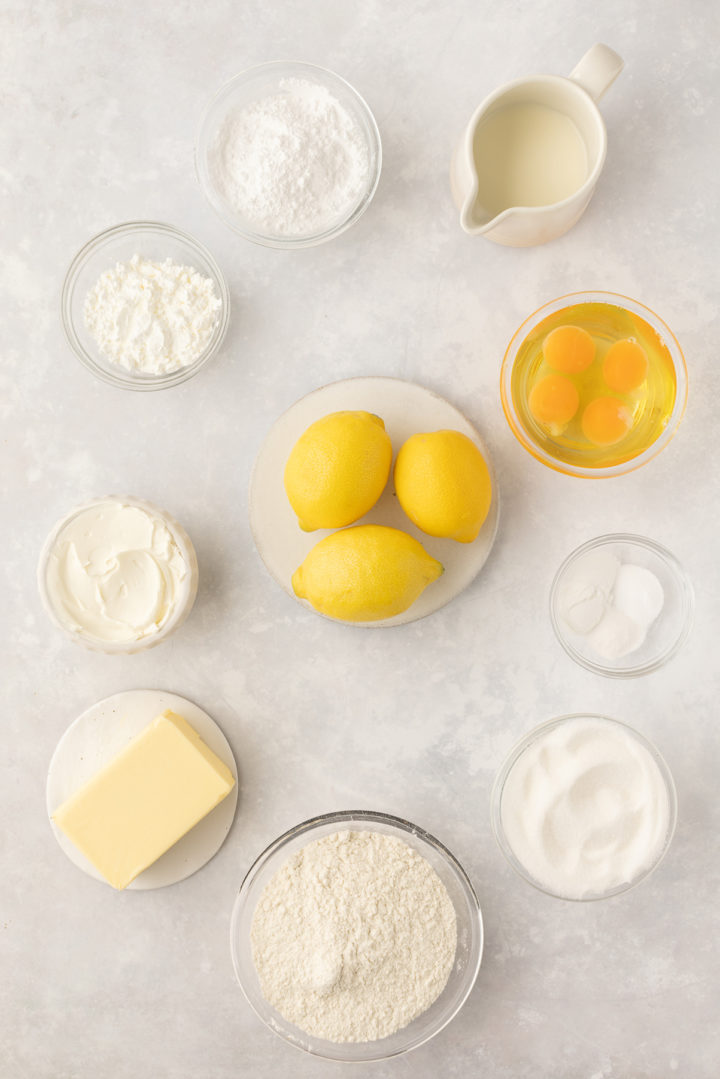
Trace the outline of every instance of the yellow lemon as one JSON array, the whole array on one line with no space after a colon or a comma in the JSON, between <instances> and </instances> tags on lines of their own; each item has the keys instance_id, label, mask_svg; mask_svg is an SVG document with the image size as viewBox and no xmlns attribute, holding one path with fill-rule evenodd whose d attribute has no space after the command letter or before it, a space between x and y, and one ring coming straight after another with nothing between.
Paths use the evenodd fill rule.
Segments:
<instances>
[{"instance_id":1,"label":"yellow lemon","mask_svg":"<svg viewBox=\"0 0 720 1079\"><path fill-rule=\"evenodd\" d=\"M307 599L316 610L331 617L354 622L368 622L389 618L408 609L428 585L443 573L443 565L426 552L417 540L401 530L379 525L358 525L334 533L320 540L312 549L292 577L292 587L298 597Z\"/></svg>"},{"instance_id":2,"label":"yellow lemon","mask_svg":"<svg viewBox=\"0 0 720 1079\"><path fill-rule=\"evenodd\" d=\"M418 528L432 536L451 538L464 543L472 542L477 536L490 508L492 493L490 473L481 452L470 438L456 430L441 430L436 432L415 434L404 443L397 456L394 475L396 493L403 510Z\"/></svg>"},{"instance_id":3,"label":"yellow lemon","mask_svg":"<svg viewBox=\"0 0 720 1079\"><path fill-rule=\"evenodd\" d=\"M392 458L392 447L382 419L366 411L340 411L326 415L309 426L294 445L286 464L284 479L286 493L301 528L306 531L329 528L341 528L356 521L371 509L380 497L389 477Z\"/></svg>"}]
</instances>

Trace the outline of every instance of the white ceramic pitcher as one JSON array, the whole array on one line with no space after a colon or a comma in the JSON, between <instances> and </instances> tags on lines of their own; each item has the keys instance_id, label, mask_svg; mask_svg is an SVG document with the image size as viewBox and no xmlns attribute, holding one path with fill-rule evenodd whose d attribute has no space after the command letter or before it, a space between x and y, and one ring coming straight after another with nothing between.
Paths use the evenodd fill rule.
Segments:
<instances>
[{"instance_id":1,"label":"white ceramic pitcher","mask_svg":"<svg viewBox=\"0 0 720 1079\"><path fill-rule=\"evenodd\" d=\"M623 61L613 50L602 44L596 44L588 51L568 77L545 75L516 80L502 86L487 97L475 111L457 148L451 166L451 186L454 200L459 210L461 227L470 235L482 235L496 243L520 247L541 244L562 235L577 222L590 201L605 160L607 140L605 125L596 103L622 71ZM475 139L480 125L497 110L514 105L541 105L572 120L584 144L586 155L585 180L565 198L547 205L509 206L494 214L483 206L483 192L479 190L478 173L475 158Z\"/></svg>"}]
</instances>

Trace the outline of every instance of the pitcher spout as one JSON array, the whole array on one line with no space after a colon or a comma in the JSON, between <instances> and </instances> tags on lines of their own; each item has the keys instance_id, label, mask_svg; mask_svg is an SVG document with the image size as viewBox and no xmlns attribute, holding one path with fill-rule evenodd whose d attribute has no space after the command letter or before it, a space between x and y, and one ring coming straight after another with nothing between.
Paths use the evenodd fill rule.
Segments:
<instances>
[{"instance_id":1,"label":"pitcher spout","mask_svg":"<svg viewBox=\"0 0 720 1079\"><path fill-rule=\"evenodd\" d=\"M458 145L452 161L450 174L452 195L460 215L460 223L463 230L470 235L484 235L492 231L500 219L507 215L507 210L500 213L488 210L480 196L477 172L473 155L473 138L471 132L467 132Z\"/></svg>"},{"instance_id":2,"label":"pitcher spout","mask_svg":"<svg viewBox=\"0 0 720 1079\"><path fill-rule=\"evenodd\" d=\"M473 235L481 235L489 231L497 223L499 215L490 214L477 196L477 191L473 196L467 200L461 209L460 218L461 226L466 233Z\"/></svg>"}]
</instances>

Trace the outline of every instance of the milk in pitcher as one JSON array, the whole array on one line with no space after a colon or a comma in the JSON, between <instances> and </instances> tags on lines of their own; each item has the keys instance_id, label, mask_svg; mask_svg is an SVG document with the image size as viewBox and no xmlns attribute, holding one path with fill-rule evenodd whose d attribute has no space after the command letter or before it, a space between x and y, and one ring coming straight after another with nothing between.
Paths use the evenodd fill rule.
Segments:
<instances>
[{"instance_id":1,"label":"milk in pitcher","mask_svg":"<svg viewBox=\"0 0 720 1079\"><path fill-rule=\"evenodd\" d=\"M584 183L588 175L589 166L586 145L577 127L569 116L546 105L530 101L519 101L491 111L478 127L474 138L473 153L477 175L477 200L489 215L496 215L511 207L528 207L547 206L560 202L574 194Z\"/></svg>"}]
</instances>

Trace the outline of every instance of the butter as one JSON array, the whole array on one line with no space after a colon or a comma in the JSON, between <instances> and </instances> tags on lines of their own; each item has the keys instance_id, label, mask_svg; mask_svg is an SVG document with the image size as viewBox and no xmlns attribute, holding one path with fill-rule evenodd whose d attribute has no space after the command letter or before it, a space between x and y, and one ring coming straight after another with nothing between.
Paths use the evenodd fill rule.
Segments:
<instances>
[{"instance_id":1,"label":"butter","mask_svg":"<svg viewBox=\"0 0 720 1079\"><path fill-rule=\"evenodd\" d=\"M231 771L203 741L187 721L168 709L157 717L106 766L63 803L52 816L54 822L114 888L123 889L181 838L229 794L235 782Z\"/></svg>"}]
</instances>

